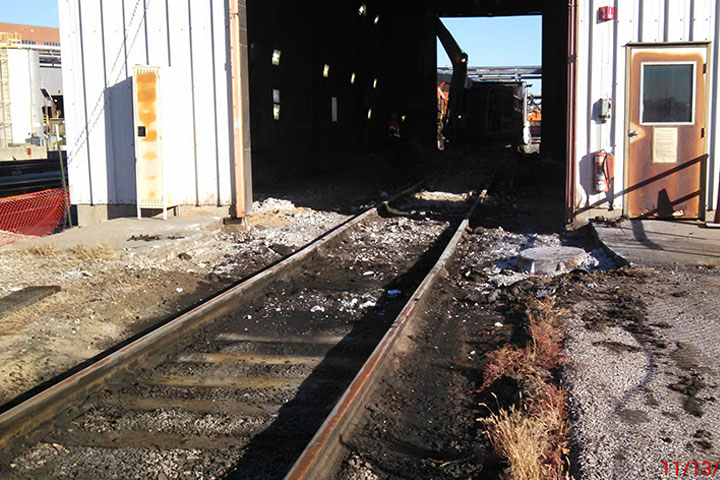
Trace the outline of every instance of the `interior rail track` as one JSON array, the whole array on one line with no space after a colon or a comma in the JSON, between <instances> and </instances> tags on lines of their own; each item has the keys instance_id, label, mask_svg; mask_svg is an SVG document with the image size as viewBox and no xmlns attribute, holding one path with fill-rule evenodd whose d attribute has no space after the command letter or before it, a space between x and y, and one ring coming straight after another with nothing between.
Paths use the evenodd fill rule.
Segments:
<instances>
[{"instance_id":1,"label":"interior rail track","mask_svg":"<svg viewBox=\"0 0 720 480\"><path fill-rule=\"evenodd\" d=\"M427 293L464 232L470 215L465 204L450 208L451 228L429 223L422 228L428 231L416 245L402 244L404 223L383 219L372 209L360 214L295 254L108 354L0 414L0 472L3 478L219 478L283 478L324 478L338 455L338 437L359 409L394 342L406 326L418 301ZM371 249L362 246L395 235L407 252L396 259L372 258ZM386 211L399 212L388 207L391 200L402 200L419 187L414 186L385 203ZM344 274L345 287L339 289L336 275Z\"/></svg>"},{"instance_id":2,"label":"interior rail track","mask_svg":"<svg viewBox=\"0 0 720 480\"><path fill-rule=\"evenodd\" d=\"M285 478L285 480L311 480L331 479L336 472L346 449L343 443L343 437L348 435L362 413L377 381L386 369L391 368L388 361L393 348L400 338L408 333L410 323L414 317L431 299L431 289L451 259L467 228L476 209L486 199L486 190L483 190L470 208L435 264L425 277L358 373L350 385Z\"/></svg>"}]
</instances>

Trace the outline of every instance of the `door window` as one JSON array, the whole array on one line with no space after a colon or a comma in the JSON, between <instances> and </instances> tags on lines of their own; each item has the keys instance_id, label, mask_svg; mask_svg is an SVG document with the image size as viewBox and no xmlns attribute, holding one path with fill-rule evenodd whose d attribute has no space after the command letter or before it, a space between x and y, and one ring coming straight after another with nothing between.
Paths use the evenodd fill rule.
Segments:
<instances>
[{"instance_id":1,"label":"door window","mask_svg":"<svg viewBox=\"0 0 720 480\"><path fill-rule=\"evenodd\" d=\"M642 63L641 124L694 124L695 63L670 63L666 64Z\"/></svg>"}]
</instances>

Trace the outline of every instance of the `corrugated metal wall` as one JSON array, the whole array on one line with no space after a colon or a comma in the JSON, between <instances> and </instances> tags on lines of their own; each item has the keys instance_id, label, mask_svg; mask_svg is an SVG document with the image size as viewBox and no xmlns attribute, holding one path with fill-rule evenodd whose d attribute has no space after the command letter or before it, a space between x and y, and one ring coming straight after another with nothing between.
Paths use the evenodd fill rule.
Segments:
<instances>
[{"instance_id":1,"label":"corrugated metal wall","mask_svg":"<svg viewBox=\"0 0 720 480\"><path fill-rule=\"evenodd\" d=\"M63 70L64 98L68 137L67 142L72 204L134 204L136 200L132 103L132 67L136 65L161 66L163 150L173 197L185 205L229 205L231 201L231 106L229 98L226 0L59 0Z\"/></svg>"},{"instance_id":2,"label":"corrugated metal wall","mask_svg":"<svg viewBox=\"0 0 720 480\"><path fill-rule=\"evenodd\" d=\"M579 5L578 54L578 69L576 187L575 208L580 213L592 207L601 207L607 210L607 203L602 204L605 195L594 194L592 182L592 154L603 148L616 154L615 208L622 207L623 172L625 161L625 126L626 44L642 42L712 42L710 64L710 116L708 125L710 158L708 172L707 206L714 210L717 200L720 144L719 128L720 96L718 90L718 45L720 41L719 12L716 0L580 0ZM613 99L613 116L607 124L600 123L596 102L604 97ZM617 21L598 22L598 9L604 6L615 6Z\"/></svg>"}]
</instances>

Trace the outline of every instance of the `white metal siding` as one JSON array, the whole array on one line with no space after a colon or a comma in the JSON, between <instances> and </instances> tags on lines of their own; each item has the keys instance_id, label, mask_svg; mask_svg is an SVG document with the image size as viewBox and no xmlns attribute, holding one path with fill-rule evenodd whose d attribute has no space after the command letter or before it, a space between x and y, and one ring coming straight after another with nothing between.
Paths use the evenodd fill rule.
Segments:
<instances>
[{"instance_id":1,"label":"white metal siding","mask_svg":"<svg viewBox=\"0 0 720 480\"><path fill-rule=\"evenodd\" d=\"M60 67L46 67L40 66L40 81L42 88L47 89L50 94L54 96L58 95L62 95L62 72Z\"/></svg>"},{"instance_id":2,"label":"white metal siding","mask_svg":"<svg viewBox=\"0 0 720 480\"><path fill-rule=\"evenodd\" d=\"M24 143L34 134L40 135L42 133L41 112L42 105L40 87L39 58L37 51L26 49L8 49L8 64L10 99L10 105L12 120L12 143Z\"/></svg>"},{"instance_id":3,"label":"white metal siding","mask_svg":"<svg viewBox=\"0 0 720 480\"><path fill-rule=\"evenodd\" d=\"M720 7L714 1L711 6L712 14L714 21L714 33L715 37L710 62L711 70L710 105L712 109L708 129L709 152L710 158L708 172L708 184L709 184L707 201L709 206L715 208L717 204L716 200L720 192L720 180L718 177L720 170L720 122Z\"/></svg>"},{"instance_id":4,"label":"white metal siding","mask_svg":"<svg viewBox=\"0 0 720 480\"><path fill-rule=\"evenodd\" d=\"M605 194L595 194L593 189L592 154L603 148L616 155L614 205L619 210L622 206L622 191L624 187L625 143L626 63L626 47L629 43L680 42L711 42L709 104L709 117L707 127L709 149L707 207L714 210L717 201L720 146L719 126L720 96L718 81L720 70L718 65L720 30L716 0L580 0L579 4L577 124L576 163L576 207L582 210L596 206L606 209ZM613 99L613 116L607 124L600 123L595 104L604 97ZM616 10L616 21L598 21L598 9L603 6L614 6Z\"/></svg>"},{"instance_id":5,"label":"white metal siding","mask_svg":"<svg viewBox=\"0 0 720 480\"><path fill-rule=\"evenodd\" d=\"M101 204L109 203L108 173L107 162L104 158L101 165L97 160L106 156L106 125L104 121L104 92L106 85L103 73L103 34L101 26L101 2L86 1L79 4L82 23L82 47L85 60L85 67L83 71L83 77L86 95L85 102L85 107L88 113L88 128L92 129L88 141L87 149L92 163L91 170L92 174L91 181L94 202Z\"/></svg>"},{"instance_id":6,"label":"white metal siding","mask_svg":"<svg viewBox=\"0 0 720 480\"><path fill-rule=\"evenodd\" d=\"M194 1L188 0L58 0L61 31L71 197L74 204L133 204L136 200L131 68L136 65L159 66L161 70L162 114L164 121L163 149L168 167L173 195L180 204L229 205L231 201L231 169L228 96L226 11L225 0Z\"/></svg>"}]
</instances>

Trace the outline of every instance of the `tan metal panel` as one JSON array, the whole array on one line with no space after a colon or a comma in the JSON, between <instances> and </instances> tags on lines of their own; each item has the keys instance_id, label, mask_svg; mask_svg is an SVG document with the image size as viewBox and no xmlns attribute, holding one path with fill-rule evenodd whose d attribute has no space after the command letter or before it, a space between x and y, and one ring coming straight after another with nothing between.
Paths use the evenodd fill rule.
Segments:
<instances>
[{"instance_id":1,"label":"tan metal panel","mask_svg":"<svg viewBox=\"0 0 720 480\"><path fill-rule=\"evenodd\" d=\"M136 171L138 212L140 217L140 209L145 208L165 209L172 205L172 200L165 187L161 137L160 96L160 67L135 66L134 70L133 83L134 89Z\"/></svg>"}]
</instances>

